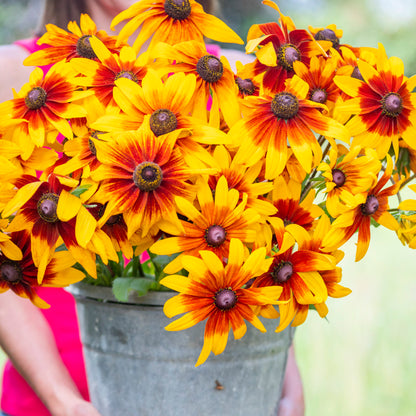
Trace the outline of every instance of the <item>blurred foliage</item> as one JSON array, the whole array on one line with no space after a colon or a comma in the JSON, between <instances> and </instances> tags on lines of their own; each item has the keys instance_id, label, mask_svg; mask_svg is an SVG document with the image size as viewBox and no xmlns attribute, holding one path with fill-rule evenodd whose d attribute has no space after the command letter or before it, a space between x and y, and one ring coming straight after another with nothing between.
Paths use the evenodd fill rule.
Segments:
<instances>
[{"instance_id":1,"label":"blurred foliage","mask_svg":"<svg viewBox=\"0 0 416 416\"><path fill-rule=\"evenodd\" d=\"M12 43L14 40L32 36L33 32L37 27L42 10L43 0L0 0L0 44L5 44Z\"/></svg>"}]
</instances>

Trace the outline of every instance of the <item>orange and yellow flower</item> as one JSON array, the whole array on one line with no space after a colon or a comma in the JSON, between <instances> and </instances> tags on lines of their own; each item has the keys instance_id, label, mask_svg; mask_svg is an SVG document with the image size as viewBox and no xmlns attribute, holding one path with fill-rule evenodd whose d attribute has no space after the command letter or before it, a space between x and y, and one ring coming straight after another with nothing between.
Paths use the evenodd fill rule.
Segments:
<instances>
[{"instance_id":1,"label":"orange and yellow flower","mask_svg":"<svg viewBox=\"0 0 416 416\"><path fill-rule=\"evenodd\" d=\"M109 216L122 213L128 228L128 237L132 236L140 228L142 238L146 235L150 229L162 219L172 222L180 227L176 214L175 196L190 198L192 194L190 188L189 180L196 172L191 170L185 163L179 151L174 146L179 132L166 134L162 140L150 133L140 130L136 132L126 133L115 143L96 142L97 148L97 158L103 164L93 172L92 177L95 181L101 182L100 188L95 197L104 204L108 202L107 211Z\"/></svg>"},{"instance_id":2,"label":"orange and yellow flower","mask_svg":"<svg viewBox=\"0 0 416 416\"><path fill-rule=\"evenodd\" d=\"M279 91L284 85L286 79L291 78L294 74L293 64L297 61L301 61L309 67L310 57L325 53L323 48L315 41L309 32L303 29L297 29L291 19L281 13L278 7L273 1L267 0L263 0L263 3L275 9L279 14L279 24L274 22L252 25L249 31L247 38L246 53L256 53L256 60L252 63L245 65L250 73L250 77L261 78L264 87L273 92ZM330 42L327 42L326 49L330 46Z\"/></svg>"},{"instance_id":3,"label":"orange and yellow flower","mask_svg":"<svg viewBox=\"0 0 416 416\"><path fill-rule=\"evenodd\" d=\"M97 59L96 55L90 44L91 37L95 36L103 42L112 53L118 52L125 43L119 43L116 47L117 37L108 35L104 30L97 30L97 26L88 14L81 14L80 19L80 26L74 21L68 22L67 31L52 24L47 24L46 27L47 32L38 40L38 45L47 45L47 47L33 53L25 59L24 64L31 66L39 66L53 64L63 60L68 61L76 57L82 57L90 59Z\"/></svg>"},{"instance_id":4,"label":"orange and yellow flower","mask_svg":"<svg viewBox=\"0 0 416 416\"><path fill-rule=\"evenodd\" d=\"M322 157L322 150L313 132L330 137L336 137L341 140L348 142L350 136L345 127L331 118L324 116L320 110L324 105L308 100L309 87L307 83L295 75L287 80L285 88L273 95L266 93L257 97L249 96L242 101L242 105L244 118L231 130L236 142L244 138L236 154L236 163L254 164L265 155L265 179L274 179L284 170L288 157L288 142L295 156L305 171L309 173L313 167L318 165Z\"/></svg>"},{"instance_id":5,"label":"orange and yellow flower","mask_svg":"<svg viewBox=\"0 0 416 416\"><path fill-rule=\"evenodd\" d=\"M115 81L120 78L127 78L139 84L146 74L149 61L148 54L144 53L137 57L133 49L129 46L124 46L118 53L111 53L104 43L97 38L91 38L90 43L97 57L97 61L84 58L75 58L71 61L74 71L78 71L85 76L76 78L79 85L87 87L94 92L100 103L110 110L118 107L114 100L113 94L113 90L115 86Z\"/></svg>"},{"instance_id":6,"label":"orange and yellow flower","mask_svg":"<svg viewBox=\"0 0 416 416\"><path fill-rule=\"evenodd\" d=\"M112 29L124 20L129 20L121 30L118 37L120 42L125 41L140 27L140 31L132 45L138 53L146 41L151 38L149 48L152 48L157 42L165 42L174 45L184 41L195 40L201 42L206 38L221 42L225 42L243 44L243 40L231 29L223 22L215 16L205 13L202 6L194 0L142 0L134 4L114 18L111 24Z\"/></svg>"},{"instance_id":7,"label":"orange and yellow flower","mask_svg":"<svg viewBox=\"0 0 416 416\"><path fill-rule=\"evenodd\" d=\"M7 228L9 232L24 230L29 230L31 234L31 246L33 261L38 268L38 281L42 282L47 265L61 239L68 250L73 256L88 272L91 276L96 277L95 257L91 252L81 247L78 243L75 235L76 217L83 209L81 199L70 193L79 183L73 179L59 178L52 174L47 181L40 181L35 177L25 176L15 182L18 191L5 207L2 213L3 217L8 217L17 212ZM95 228L94 218L86 216L83 224L84 232L88 233L90 227ZM92 219L92 223L87 220Z\"/></svg>"},{"instance_id":8,"label":"orange and yellow flower","mask_svg":"<svg viewBox=\"0 0 416 416\"><path fill-rule=\"evenodd\" d=\"M304 322L309 305L321 304L325 302L328 296L328 291L321 272L335 269L336 265L336 261L334 257L308 248L307 243L310 238L307 232L304 233L305 238L296 251L293 246L283 253L277 253L272 256L273 261L269 269L257 278L253 283L253 287L261 287L280 286L283 290L279 300L285 302L279 305L280 319L276 332L284 330L292 321L292 326L297 326ZM276 314L273 307L269 305L259 309L264 317L275 318Z\"/></svg>"},{"instance_id":9,"label":"orange and yellow flower","mask_svg":"<svg viewBox=\"0 0 416 416\"><path fill-rule=\"evenodd\" d=\"M41 147L48 143L54 143L59 132L69 139L73 139L73 133L67 119L85 116L86 112L81 106L72 102L90 94L89 92L77 91L75 86L71 81L73 77L72 69L68 63L60 62L52 67L44 78L41 68L36 68L32 71L29 82L23 86L13 99L0 104L0 115L6 126L9 122L14 124L13 140L26 152L21 156L26 159L32 154L34 146Z\"/></svg>"},{"instance_id":10,"label":"orange and yellow flower","mask_svg":"<svg viewBox=\"0 0 416 416\"><path fill-rule=\"evenodd\" d=\"M255 242L257 224L261 217L254 209L246 208L247 200L246 194L240 201L239 192L235 189L229 188L226 178L222 175L214 189L215 197L208 183L203 182L198 185L197 198L200 209L190 202L182 198L177 198L178 212L187 219L181 220L182 232L173 234L176 236L163 238L152 246L151 251L157 254L170 255L176 253L182 253L169 263L164 270L167 273L177 273L182 267L182 258L186 255L197 256L201 250L212 250L220 259L227 258L231 239L236 238L245 243Z\"/></svg>"},{"instance_id":11,"label":"orange and yellow flower","mask_svg":"<svg viewBox=\"0 0 416 416\"><path fill-rule=\"evenodd\" d=\"M343 111L353 116L346 125L354 138L352 144L364 147L371 147L376 149L380 159L386 155L392 144L397 156L399 148L399 137L403 139L411 148L416 149L416 128L415 124L416 108L416 93L412 93L416 83L416 75L408 79L404 76L403 62L397 57L387 58L383 47L380 43L376 68L362 60L358 61L358 67L364 81L348 76L336 76L333 81L352 98L339 105L337 111Z\"/></svg>"},{"instance_id":12,"label":"orange and yellow flower","mask_svg":"<svg viewBox=\"0 0 416 416\"><path fill-rule=\"evenodd\" d=\"M238 99L238 88L235 82L235 76L225 56L218 57L208 53L204 43L196 41L188 41L172 46L166 43L161 43L156 46L154 53L157 57L170 60L173 64L166 66L162 64L160 70L167 74L173 72L175 73L180 72L187 74L194 74L196 77L196 85L195 92L192 98L192 111L194 116L206 123L209 112L209 124L216 127L220 126L220 116L223 117L229 128L233 125L241 118L241 114Z\"/></svg>"},{"instance_id":13,"label":"orange and yellow flower","mask_svg":"<svg viewBox=\"0 0 416 416\"><path fill-rule=\"evenodd\" d=\"M335 218L341 213L343 203L352 205L355 198L357 205L363 202L360 197L361 194L365 194L377 181L377 176L381 168L381 164L375 151L369 148L365 150L365 154L361 154L361 148L358 146L352 148L344 155L339 155L336 148L331 148L329 155L329 163L322 162L317 169L322 171L326 182L326 207L330 215Z\"/></svg>"},{"instance_id":14,"label":"orange and yellow flower","mask_svg":"<svg viewBox=\"0 0 416 416\"><path fill-rule=\"evenodd\" d=\"M107 114L90 125L99 131L118 133L125 131L135 131L142 127L149 134L153 134L162 140L164 135L176 131L177 135L177 146L189 164L195 164L200 167L200 160L209 165L215 162L201 144L210 144L227 143L228 139L226 135L218 129L204 125L194 117L189 116L190 107L195 89L196 79L194 75L187 75L180 73L171 75L164 83L154 70L149 69L140 86L131 80L127 79L117 79L114 94L115 100L123 112L122 114Z\"/></svg>"},{"instance_id":15,"label":"orange and yellow flower","mask_svg":"<svg viewBox=\"0 0 416 416\"><path fill-rule=\"evenodd\" d=\"M4 252L0 252L0 294L10 289L20 297L27 298L38 307L43 308L47 308L50 306L37 295L37 288L40 287L37 277L38 271L32 259L31 246L31 239L29 231L19 231L11 234L11 240L21 251L22 255L20 259L11 258ZM44 278L41 286L50 287L63 287L81 280L85 277L84 273L71 267L76 262L68 251L59 251L52 254L51 258L46 267Z\"/></svg>"},{"instance_id":16,"label":"orange and yellow flower","mask_svg":"<svg viewBox=\"0 0 416 416\"><path fill-rule=\"evenodd\" d=\"M197 366L205 362L211 351L216 355L221 354L226 346L230 329L232 328L235 339L239 339L244 336L247 328L245 321L250 321L259 331L266 332L265 327L253 311L254 306L275 304L283 288L276 286L257 288L244 288L245 284L268 269L272 260L265 258L266 252L265 248L259 248L246 257L242 242L237 239L231 239L228 261L226 265L211 251L200 251L201 258L186 256L183 261L185 269L189 271L189 277L177 275L169 276L161 280L161 284L180 293L166 302L164 308L165 313L169 318L182 313L186 314L164 328L169 331L176 331L186 329L202 321L207 318L204 337L204 344L196 365Z\"/></svg>"},{"instance_id":17,"label":"orange and yellow flower","mask_svg":"<svg viewBox=\"0 0 416 416\"><path fill-rule=\"evenodd\" d=\"M388 200L389 196L396 195L399 190L401 185L401 180L387 188L383 188L391 177L393 166L392 158L387 154L387 164L383 174L375 185L364 194L363 203L345 210L333 223L333 229L325 236L324 243L325 246L338 248L352 237L354 233L358 230L358 240L355 260L358 261L363 258L368 249L370 241L370 231L371 219L391 230L396 230L400 227L397 221L389 211Z\"/></svg>"}]
</instances>

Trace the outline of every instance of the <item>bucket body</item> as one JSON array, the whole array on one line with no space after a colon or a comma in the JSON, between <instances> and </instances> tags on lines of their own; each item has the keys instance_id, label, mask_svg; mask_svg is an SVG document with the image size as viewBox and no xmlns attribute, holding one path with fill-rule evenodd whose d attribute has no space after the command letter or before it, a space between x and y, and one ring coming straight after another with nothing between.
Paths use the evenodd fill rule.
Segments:
<instances>
[{"instance_id":1,"label":"bucket body","mask_svg":"<svg viewBox=\"0 0 416 416\"><path fill-rule=\"evenodd\" d=\"M234 415L250 416L271 415L276 416L287 358L288 349L292 341L293 329L289 328L280 333L275 333L276 321L263 320L268 332L262 333L248 323L247 334L241 339L235 341L231 331L225 352L217 356L211 354L205 363L198 367L194 367L203 344L204 322L184 331L170 332L163 329L172 320L163 315L163 302L176 293L168 292L151 292L144 297L131 296L128 303L117 303L110 288L95 287L81 283L70 289L76 299L91 400L102 416L171 416L184 415L191 416Z\"/></svg>"}]
</instances>

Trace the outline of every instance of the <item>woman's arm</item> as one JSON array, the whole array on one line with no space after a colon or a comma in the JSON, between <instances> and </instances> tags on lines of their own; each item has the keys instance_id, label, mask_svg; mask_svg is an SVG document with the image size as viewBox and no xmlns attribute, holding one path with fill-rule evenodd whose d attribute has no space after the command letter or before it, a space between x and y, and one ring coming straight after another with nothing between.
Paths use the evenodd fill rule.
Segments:
<instances>
[{"instance_id":1,"label":"woman's arm","mask_svg":"<svg viewBox=\"0 0 416 416\"><path fill-rule=\"evenodd\" d=\"M280 403L278 416L304 416L305 410L303 388L302 382L299 370L297 365L293 343L289 350L288 358Z\"/></svg>"},{"instance_id":2,"label":"woman's arm","mask_svg":"<svg viewBox=\"0 0 416 416\"><path fill-rule=\"evenodd\" d=\"M28 52L23 48L14 44L9 45L0 45L0 102L2 102L13 98L13 94L12 87L18 92L22 86L29 81L29 77L34 68L34 67L23 66L23 60L28 56Z\"/></svg>"},{"instance_id":3,"label":"woman's arm","mask_svg":"<svg viewBox=\"0 0 416 416\"><path fill-rule=\"evenodd\" d=\"M54 416L100 416L90 403L84 400L71 377L59 354L54 337L47 322L39 309L28 300L18 297L13 292L9 291L0 295L0 344L16 368L30 385L51 413Z\"/></svg>"}]
</instances>

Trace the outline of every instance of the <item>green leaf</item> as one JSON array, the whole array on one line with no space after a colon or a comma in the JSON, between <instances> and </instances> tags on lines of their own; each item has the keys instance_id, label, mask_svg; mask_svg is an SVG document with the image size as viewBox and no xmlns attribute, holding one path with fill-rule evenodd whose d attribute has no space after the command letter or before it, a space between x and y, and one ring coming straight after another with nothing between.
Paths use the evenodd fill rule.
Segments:
<instances>
[{"instance_id":1,"label":"green leaf","mask_svg":"<svg viewBox=\"0 0 416 416\"><path fill-rule=\"evenodd\" d=\"M79 186L75 189L71 191L71 194L76 195L74 196L80 197L80 195L87 191L91 186L91 184L84 184L86 185Z\"/></svg>"},{"instance_id":2,"label":"green leaf","mask_svg":"<svg viewBox=\"0 0 416 416\"><path fill-rule=\"evenodd\" d=\"M130 292L135 291L138 296L142 296L146 294L149 290L155 287L155 281L151 279L146 278L124 277L117 277L113 282L113 291L114 295L119 301L123 302L127 302Z\"/></svg>"}]
</instances>

